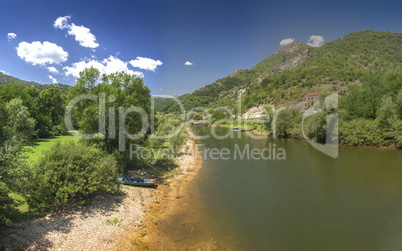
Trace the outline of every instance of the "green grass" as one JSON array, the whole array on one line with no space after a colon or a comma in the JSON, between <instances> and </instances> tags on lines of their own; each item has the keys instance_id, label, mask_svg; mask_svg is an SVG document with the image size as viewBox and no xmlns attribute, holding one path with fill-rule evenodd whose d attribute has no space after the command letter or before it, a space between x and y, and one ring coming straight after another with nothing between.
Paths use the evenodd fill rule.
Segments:
<instances>
[{"instance_id":1,"label":"green grass","mask_svg":"<svg viewBox=\"0 0 402 251\"><path fill-rule=\"evenodd\" d=\"M0 208L0 215L3 215L11 221L8 223L15 222L13 223L39 218L45 216L41 213L37 212L31 210L27 202L23 196L17 193L10 193L9 196L14 202L6 207ZM32 140L28 145L24 147L25 152L29 162L33 163L39 159L46 151L50 150L52 146L59 142L66 142L71 140L75 141L79 141L78 132L72 131L66 135L49 138L43 138Z\"/></svg>"},{"instance_id":2,"label":"green grass","mask_svg":"<svg viewBox=\"0 0 402 251\"><path fill-rule=\"evenodd\" d=\"M243 121L239 120L233 120L231 124L229 123L220 124L219 126L222 127L230 128L234 127L238 127L243 130L253 130L257 132L265 133L269 133L269 129L264 125L264 120L247 120Z\"/></svg>"},{"instance_id":3,"label":"green grass","mask_svg":"<svg viewBox=\"0 0 402 251\"><path fill-rule=\"evenodd\" d=\"M10 205L4 208L0 208L0 215L6 216L12 222L18 222L26 220L30 220L38 218L43 217L43 213L36 212L31 210L27 202L23 196L17 193L10 193L9 196L14 202ZM44 153L52 148L52 146L58 142L66 142L71 140L75 141L79 141L78 132L72 131L66 135L49 138L44 139L44 138L37 139L30 141L28 145L24 147L25 153L30 163L33 163L39 159Z\"/></svg>"},{"instance_id":4,"label":"green grass","mask_svg":"<svg viewBox=\"0 0 402 251\"><path fill-rule=\"evenodd\" d=\"M42 155L45 152L51 149L53 145L57 142L59 142L63 143L71 140L75 141L79 141L78 132L74 131L69 131L68 135L58 136L50 138L44 138L36 139L31 141L29 146L25 146L24 149L28 158L29 162L33 162L38 160Z\"/></svg>"},{"instance_id":5,"label":"green grass","mask_svg":"<svg viewBox=\"0 0 402 251\"><path fill-rule=\"evenodd\" d=\"M121 227L122 221L120 219L116 218L112 219L112 220L110 219L106 220L105 224L107 225L111 225L119 227L120 225Z\"/></svg>"}]
</instances>

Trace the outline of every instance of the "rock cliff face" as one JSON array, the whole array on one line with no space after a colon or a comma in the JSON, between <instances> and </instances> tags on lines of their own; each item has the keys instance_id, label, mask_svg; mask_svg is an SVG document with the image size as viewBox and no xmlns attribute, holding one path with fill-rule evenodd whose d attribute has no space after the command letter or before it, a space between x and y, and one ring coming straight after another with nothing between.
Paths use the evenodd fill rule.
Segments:
<instances>
[{"instance_id":1,"label":"rock cliff face","mask_svg":"<svg viewBox=\"0 0 402 251\"><path fill-rule=\"evenodd\" d=\"M284 61L275 67L275 70L273 70L273 73L279 74L285 70L289 70L299 66L308 59L308 52L309 52L308 48L301 48L298 43L292 44L294 43L287 45L292 47L288 48L282 48L285 49L284 53L289 54L294 53L294 56Z\"/></svg>"},{"instance_id":2,"label":"rock cliff face","mask_svg":"<svg viewBox=\"0 0 402 251\"><path fill-rule=\"evenodd\" d=\"M253 107L248 110L243 114L242 118L245 119L261 119L265 117L264 111L263 110L263 106L259 106L257 107Z\"/></svg>"}]
</instances>

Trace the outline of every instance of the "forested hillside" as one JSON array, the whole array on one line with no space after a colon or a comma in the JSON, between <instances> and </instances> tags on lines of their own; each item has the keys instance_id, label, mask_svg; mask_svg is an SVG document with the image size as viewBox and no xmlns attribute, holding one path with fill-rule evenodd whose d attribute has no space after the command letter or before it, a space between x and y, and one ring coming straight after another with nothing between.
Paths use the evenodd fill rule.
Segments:
<instances>
[{"instance_id":1,"label":"forested hillside","mask_svg":"<svg viewBox=\"0 0 402 251\"><path fill-rule=\"evenodd\" d=\"M243 109L264 104L284 104L292 106L301 103L298 107L302 107L307 93L323 89L338 91L346 90L349 85L360 85L370 75L398 75L402 68L402 34L398 33L371 31L358 31L347 35L343 38L328 43L320 47L312 47L300 42L294 42L283 47L274 54L257 64L249 70L237 70L229 76L218 80L211 84L199 89L188 95L180 97L187 110L196 106L213 107L225 105L231 107L235 105L233 101L237 99L239 93L242 93ZM177 106L171 106L170 111L177 110Z\"/></svg>"},{"instance_id":2,"label":"forested hillside","mask_svg":"<svg viewBox=\"0 0 402 251\"><path fill-rule=\"evenodd\" d=\"M155 97L153 97L154 104L154 108L156 112L166 112L169 107L174 103L174 100L169 98Z\"/></svg>"},{"instance_id":3,"label":"forested hillside","mask_svg":"<svg viewBox=\"0 0 402 251\"><path fill-rule=\"evenodd\" d=\"M54 88L55 88L61 91L61 92L65 92L69 90L70 86L62 84L56 83L58 84L40 84L32 81L28 81L22 80L6 74L0 72L0 85L10 84L14 84L19 85L26 87L33 87L39 90L40 91L45 89Z\"/></svg>"}]
</instances>

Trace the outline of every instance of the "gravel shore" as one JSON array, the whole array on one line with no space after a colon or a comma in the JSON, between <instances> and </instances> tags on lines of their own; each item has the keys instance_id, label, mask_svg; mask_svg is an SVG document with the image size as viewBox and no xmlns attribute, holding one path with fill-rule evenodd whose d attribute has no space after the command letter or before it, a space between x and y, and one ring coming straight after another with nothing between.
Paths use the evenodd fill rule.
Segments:
<instances>
[{"instance_id":1,"label":"gravel shore","mask_svg":"<svg viewBox=\"0 0 402 251\"><path fill-rule=\"evenodd\" d=\"M7 229L0 230L0 250L87 250L108 250L113 248L118 245L119 233L122 231L133 230L143 223L144 212L147 202L151 200L153 189L126 186L122 186L119 192L114 195L107 195L97 196L92 199L90 204L74 210L70 213L66 212L60 215L49 215L40 219L15 224Z\"/></svg>"},{"instance_id":2,"label":"gravel shore","mask_svg":"<svg viewBox=\"0 0 402 251\"><path fill-rule=\"evenodd\" d=\"M151 220L146 217L153 217L148 213L154 206L161 206L166 207L168 203L163 202L169 197L173 199L178 192L173 187L182 186L186 179L196 174L197 164L196 143L190 139L183 148L183 155L174 161L178 165L168 182L169 186L161 186L157 189L126 186L122 185L118 194L110 195L99 195L93 198L87 206L78 207L59 215L53 214L39 219L18 223L4 229L0 229L0 250L55 250L59 251L66 250L131 250L138 237L139 231L144 231L145 224ZM170 189L168 193L165 188ZM136 238L132 238L133 234Z\"/></svg>"}]
</instances>

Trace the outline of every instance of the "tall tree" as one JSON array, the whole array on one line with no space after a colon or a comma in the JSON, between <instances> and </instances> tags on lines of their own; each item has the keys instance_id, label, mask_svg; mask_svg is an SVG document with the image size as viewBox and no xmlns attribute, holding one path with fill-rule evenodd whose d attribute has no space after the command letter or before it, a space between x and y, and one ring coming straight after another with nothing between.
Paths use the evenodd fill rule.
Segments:
<instances>
[{"instance_id":1,"label":"tall tree","mask_svg":"<svg viewBox=\"0 0 402 251\"><path fill-rule=\"evenodd\" d=\"M5 105L5 110L7 114L7 122L3 130L7 133L7 138L14 138L20 141L25 141L36 134L35 130L35 126L36 122L32 117L31 119L28 109L22 103L22 99L13 99Z\"/></svg>"},{"instance_id":2,"label":"tall tree","mask_svg":"<svg viewBox=\"0 0 402 251\"><path fill-rule=\"evenodd\" d=\"M397 121L398 117L397 110L397 106L393 100L392 97L385 96L381 101L379 108L377 112L377 120L381 129L389 130L391 129L393 124Z\"/></svg>"},{"instance_id":3,"label":"tall tree","mask_svg":"<svg viewBox=\"0 0 402 251\"><path fill-rule=\"evenodd\" d=\"M401 121L402 119L402 90L397 94L396 101L397 111L398 117Z\"/></svg>"},{"instance_id":4,"label":"tall tree","mask_svg":"<svg viewBox=\"0 0 402 251\"><path fill-rule=\"evenodd\" d=\"M121 72L108 75L103 75L102 82L98 83L94 82L99 77L99 70L92 68L84 70L80 75L82 77L77 80L77 85L71 88L71 99L79 95L85 94L96 96L95 100L85 100L81 101L75 105L73 113L73 120L81 132L88 134L99 132L99 116L105 116L104 125L104 135L100 135L95 139L110 152L118 148L119 144L119 136L121 132L119 121L123 121L121 115L131 107L140 107L149 117L150 111L150 92L149 88L145 86L142 79L136 76ZM142 128L142 117L138 113L133 111L124 115L125 122L124 126L129 134L136 134L140 132ZM99 114L100 110L104 104L104 114Z\"/></svg>"}]
</instances>

